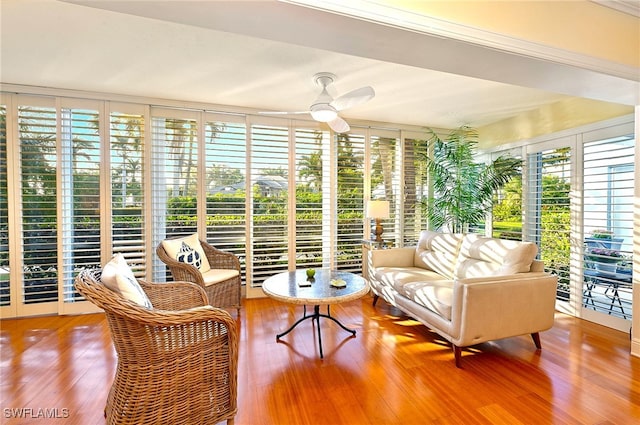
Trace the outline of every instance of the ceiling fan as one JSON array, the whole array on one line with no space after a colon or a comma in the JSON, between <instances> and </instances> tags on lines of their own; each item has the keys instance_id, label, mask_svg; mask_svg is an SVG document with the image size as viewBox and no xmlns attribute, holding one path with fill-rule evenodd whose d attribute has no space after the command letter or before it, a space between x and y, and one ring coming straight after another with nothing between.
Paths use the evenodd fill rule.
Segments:
<instances>
[{"instance_id":1,"label":"ceiling fan","mask_svg":"<svg viewBox=\"0 0 640 425\"><path fill-rule=\"evenodd\" d=\"M328 72L321 72L313 75L313 81L322 89L319 95L311 105L307 111L287 112L261 112L261 114L304 114L309 113L315 121L326 122L332 130L338 133L347 133L350 129L348 123L337 114L341 111L362 104L373 98L375 95L374 89L369 86L362 87L347 93L334 99L327 91L327 86L332 83L337 79L336 75Z\"/></svg>"}]
</instances>

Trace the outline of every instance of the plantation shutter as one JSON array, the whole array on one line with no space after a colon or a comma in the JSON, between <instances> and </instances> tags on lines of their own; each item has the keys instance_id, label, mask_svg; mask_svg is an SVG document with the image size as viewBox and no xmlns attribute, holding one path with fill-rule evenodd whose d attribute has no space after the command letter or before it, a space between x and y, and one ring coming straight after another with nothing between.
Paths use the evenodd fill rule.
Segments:
<instances>
[{"instance_id":1,"label":"plantation shutter","mask_svg":"<svg viewBox=\"0 0 640 425\"><path fill-rule=\"evenodd\" d=\"M289 131L287 126L263 124L251 124L251 151L250 156L251 170L252 211L251 220L251 272L250 276L252 285L260 285L268 277L288 270L289 258L288 254L289 234L288 230L289 192ZM265 120L260 122L278 122Z\"/></svg>"},{"instance_id":2,"label":"plantation shutter","mask_svg":"<svg viewBox=\"0 0 640 425\"><path fill-rule=\"evenodd\" d=\"M322 241L329 241L331 221L329 216L323 217L323 207L326 202L326 209L329 210L330 190L330 182L325 167L329 167L330 138L328 133L317 129L296 129L295 136L296 155L295 159L296 177L296 202L295 221L296 243L296 268L313 268L322 267L324 259L328 265L330 260L329 255L323 255L329 244Z\"/></svg>"},{"instance_id":3,"label":"plantation shutter","mask_svg":"<svg viewBox=\"0 0 640 425\"><path fill-rule=\"evenodd\" d=\"M400 177L403 188L399 202L403 219L402 235L401 246L416 246L421 231L427 229L426 211L423 206L422 200L428 198L429 193L425 162L419 159L417 153L425 151L425 142L416 137L408 136L403 139L403 168Z\"/></svg>"},{"instance_id":4,"label":"plantation shutter","mask_svg":"<svg viewBox=\"0 0 640 425\"><path fill-rule=\"evenodd\" d=\"M8 189L7 131L6 110L6 105L0 103L0 307L5 307L11 305L10 290L9 258L8 203L9 198Z\"/></svg>"},{"instance_id":5,"label":"plantation shutter","mask_svg":"<svg viewBox=\"0 0 640 425\"><path fill-rule=\"evenodd\" d=\"M528 174L527 180L529 197L526 214L528 218L526 226L526 239L535 242L540 249L539 258L544 262L545 270L557 275L559 279L558 284L558 299L568 301L570 296L570 274L569 270L570 258L570 219L571 159L572 151L568 148L556 148L528 154L526 167Z\"/></svg>"},{"instance_id":6,"label":"plantation shutter","mask_svg":"<svg viewBox=\"0 0 640 425\"><path fill-rule=\"evenodd\" d=\"M154 246L160 243L163 239L184 236L197 232L197 172L198 150L198 114L190 111L182 111L155 109L152 112L152 142L151 175ZM169 281L171 276L164 265L155 256L154 281Z\"/></svg>"},{"instance_id":7,"label":"plantation shutter","mask_svg":"<svg viewBox=\"0 0 640 425\"><path fill-rule=\"evenodd\" d=\"M78 107L62 106L60 113L60 143L59 151L61 156L60 169L60 178L58 199L61 205L60 236L62 247L62 274L64 304L71 303L82 298L74 289L74 280L80 269L87 268L99 268L101 264L101 209L100 166L101 162L100 113L95 102L82 102L74 99L73 105ZM67 306L63 305L60 310L66 313Z\"/></svg>"},{"instance_id":8,"label":"plantation shutter","mask_svg":"<svg viewBox=\"0 0 640 425\"><path fill-rule=\"evenodd\" d=\"M57 240L58 228L57 219L57 153L56 149L57 135L57 114L54 106L32 106L18 105L19 144L21 168L20 172L21 188L22 265L23 267L20 305L38 304L56 302L58 298L58 249Z\"/></svg>"},{"instance_id":9,"label":"plantation shutter","mask_svg":"<svg viewBox=\"0 0 640 425\"><path fill-rule=\"evenodd\" d=\"M399 201L401 195L399 182L401 177L400 174L400 153L398 140L395 136L395 132L384 132L381 130L371 130L376 132L370 136L371 153L370 157L371 165L371 188L370 199L389 201L389 217L381 220L383 231L382 239L388 242L394 243L399 240L400 236L399 226L400 212L402 205ZM372 239L374 238L372 230Z\"/></svg>"},{"instance_id":10,"label":"plantation shutter","mask_svg":"<svg viewBox=\"0 0 640 425\"><path fill-rule=\"evenodd\" d=\"M145 200L143 189L145 162L144 158L145 136L145 123L144 116L140 113L125 112L129 108L115 105L115 111L110 112L110 171L111 193L111 240L113 253L122 253L136 276L145 277L147 266L147 254L145 244L145 229L144 222Z\"/></svg>"},{"instance_id":11,"label":"plantation shutter","mask_svg":"<svg viewBox=\"0 0 640 425\"><path fill-rule=\"evenodd\" d=\"M205 169L206 205L206 228L207 240L217 248L235 254L241 261L242 272L244 276L246 267L246 223L247 219L246 202L247 197L246 168L246 157L247 153L246 140L246 128L244 119L230 116L207 114L205 126Z\"/></svg>"},{"instance_id":12,"label":"plantation shutter","mask_svg":"<svg viewBox=\"0 0 640 425\"><path fill-rule=\"evenodd\" d=\"M337 256L336 261L336 267L341 270L360 274L362 270L362 251L365 181L365 149L366 137L362 134L358 134L352 129L351 133L335 135L337 143L337 236L335 240Z\"/></svg>"},{"instance_id":13,"label":"plantation shutter","mask_svg":"<svg viewBox=\"0 0 640 425\"><path fill-rule=\"evenodd\" d=\"M583 198L584 202L583 225L585 238L584 243L584 255L582 259L584 274L584 307L618 318L630 320L632 316L632 269L634 228L633 223L634 175L634 156L635 142L632 135L588 141L584 145L584 177Z\"/></svg>"}]
</instances>

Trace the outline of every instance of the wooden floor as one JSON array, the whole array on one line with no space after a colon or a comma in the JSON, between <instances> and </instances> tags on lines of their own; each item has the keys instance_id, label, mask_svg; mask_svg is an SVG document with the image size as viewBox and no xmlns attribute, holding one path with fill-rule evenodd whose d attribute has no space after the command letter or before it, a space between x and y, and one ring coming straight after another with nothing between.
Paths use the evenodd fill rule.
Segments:
<instances>
[{"instance_id":1,"label":"wooden floor","mask_svg":"<svg viewBox=\"0 0 640 425\"><path fill-rule=\"evenodd\" d=\"M274 336L302 315L302 308L278 303L269 299L245 300L239 323L241 334L237 425L440 424L640 424L640 358L631 357L629 335L560 314L553 329L541 334L543 349L537 352L529 335L476 346L463 352L463 369L455 368L451 347L434 334L381 301L374 310L369 296L361 300L333 307L331 314L358 331L355 338L330 321L323 321L321 327L325 358L318 357L317 335L310 320L304 322L278 343ZM117 362L103 315L34 318L2 321L0 339L2 381L0 424L66 424L89 425L104 424L102 410ZM34 419L15 419L19 413Z\"/></svg>"}]
</instances>

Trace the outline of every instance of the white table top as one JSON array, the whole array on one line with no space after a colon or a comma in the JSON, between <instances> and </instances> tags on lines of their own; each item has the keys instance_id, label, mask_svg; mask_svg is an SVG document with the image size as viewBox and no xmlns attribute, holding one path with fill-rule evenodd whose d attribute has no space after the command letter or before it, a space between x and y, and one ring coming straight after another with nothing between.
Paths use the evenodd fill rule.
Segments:
<instances>
[{"instance_id":1,"label":"white table top","mask_svg":"<svg viewBox=\"0 0 640 425\"><path fill-rule=\"evenodd\" d=\"M307 282L306 269L301 269L290 272L283 272L268 278L263 282L262 287L264 293L271 298L288 303L310 305L325 305L341 303L360 298L368 293L369 289L368 282L360 276L347 272L318 268L310 286L304 287L299 285L300 282ZM347 284L344 288L335 288L330 285L331 279L343 279Z\"/></svg>"}]
</instances>

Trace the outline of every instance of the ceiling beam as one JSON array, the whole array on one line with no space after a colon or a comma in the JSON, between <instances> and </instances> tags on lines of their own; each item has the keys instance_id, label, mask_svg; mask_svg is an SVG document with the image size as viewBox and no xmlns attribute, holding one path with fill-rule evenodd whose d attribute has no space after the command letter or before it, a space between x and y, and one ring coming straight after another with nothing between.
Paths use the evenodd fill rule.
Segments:
<instances>
[{"instance_id":1,"label":"ceiling beam","mask_svg":"<svg viewBox=\"0 0 640 425\"><path fill-rule=\"evenodd\" d=\"M482 39L482 32L476 32L477 43L446 36L441 27L437 34L429 33L427 28L405 28L296 4L274 1L213 1L209 2L187 1L131 1L123 2L70 0L69 3L80 4L107 10L155 19L331 51L361 57L537 89L574 96L628 105L640 105L640 75L634 67L606 69L606 61L578 66L561 62L569 60L579 64L579 56L545 47L544 58L540 58L541 52L534 44L516 40L501 40L503 46L498 46L494 35L492 40Z\"/></svg>"}]
</instances>

